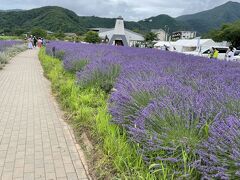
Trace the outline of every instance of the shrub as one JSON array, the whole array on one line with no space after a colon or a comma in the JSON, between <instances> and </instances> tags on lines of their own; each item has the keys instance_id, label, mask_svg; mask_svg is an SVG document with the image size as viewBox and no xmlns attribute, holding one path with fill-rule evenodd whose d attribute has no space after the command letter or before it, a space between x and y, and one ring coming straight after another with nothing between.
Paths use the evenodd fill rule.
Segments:
<instances>
[{"instance_id":1,"label":"shrub","mask_svg":"<svg viewBox=\"0 0 240 180\"><path fill-rule=\"evenodd\" d=\"M19 45L14 45L11 47L4 48L6 49L2 52L0 52L0 61L1 67L3 67L5 63L6 64L7 64L10 58L14 57L14 56L23 51L27 49L26 45L24 44L17 44Z\"/></svg>"},{"instance_id":2,"label":"shrub","mask_svg":"<svg viewBox=\"0 0 240 180\"><path fill-rule=\"evenodd\" d=\"M64 59L65 52L60 50L61 51L56 51L54 57L59 59L62 60Z\"/></svg>"},{"instance_id":3,"label":"shrub","mask_svg":"<svg viewBox=\"0 0 240 180\"><path fill-rule=\"evenodd\" d=\"M72 64L70 69L67 69L73 73L75 73L79 71L82 71L84 67L88 64L89 61L87 60L75 60L77 61L72 61Z\"/></svg>"},{"instance_id":4,"label":"shrub","mask_svg":"<svg viewBox=\"0 0 240 180\"><path fill-rule=\"evenodd\" d=\"M31 34L37 37L47 37L47 32L44 30L40 28L34 28L33 30L32 28Z\"/></svg>"},{"instance_id":5,"label":"shrub","mask_svg":"<svg viewBox=\"0 0 240 180\"><path fill-rule=\"evenodd\" d=\"M0 63L2 64L6 64L8 61L9 57L8 57L6 52L0 52Z\"/></svg>"},{"instance_id":6,"label":"shrub","mask_svg":"<svg viewBox=\"0 0 240 180\"><path fill-rule=\"evenodd\" d=\"M99 43L101 39L100 38L97 32L91 31L90 31L86 33L86 36L84 40L87 42L92 43Z\"/></svg>"},{"instance_id":7,"label":"shrub","mask_svg":"<svg viewBox=\"0 0 240 180\"><path fill-rule=\"evenodd\" d=\"M78 81L80 86L83 87L87 87L92 86L97 88L99 87L105 91L105 92L109 93L113 87L115 82L116 82L116 78L117 78L120 72L120 65L114 64L101 64L98 66L94 67L94 69L92 70L90 75L86 75L89 77L85 78L81 78L81 76L83 76L87 74L84 72L85 74L80 73L82 72L78 72L79 81Z\"/></svg>"}]
</instances>

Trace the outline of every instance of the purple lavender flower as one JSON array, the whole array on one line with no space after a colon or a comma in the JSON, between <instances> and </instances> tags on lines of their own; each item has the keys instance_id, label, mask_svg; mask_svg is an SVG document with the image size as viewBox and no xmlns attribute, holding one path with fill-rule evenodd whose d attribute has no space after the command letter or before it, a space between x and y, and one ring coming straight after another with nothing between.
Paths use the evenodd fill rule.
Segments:
<instances>
[{"instance_id":1,"label":"purple lavender flower","mask_svg":"<svg viewBox=\"0 0 240 180\"><path fill-rule=\"evenodd\" d=\"M14 45L20 44L24 43L22 41L10 40L0 40L0 52L4 51L7 47L10 47Z\"/></svg>"},{"instance_id":2,"label":"purple lavender flower","mask_svg":"<svg viewBox=\"0 0 240 180\"><path fill-rule=\"evenodd\" d=\"M80 85L93 86L110 82L114 87L115 90L110 94L109 103L109 111L112 116L112 122L124 128L127 132L130 140L138 145L138 151L144 159L147 164L158 163L161 161L174 164L180 174L186 173L183 168L186 163L190 166L196 161L196 156L199 155L204 163L198 166L198 170L202 173L204 177L228 179L234 177L238 177L239 172L239 168L234 171L231 167L239 167L237 159L240 153L239 149L236 144L231 150L226 147L232 143L237 144L232 134L236 133L237 138L239 133L235 127L240 116L240 64L235 62L229 62L214 60L209 61L207 58L168 52L154 49L146 49L75 43L63 42L51 42L47 47L47 53L51 55L51 50L54 46L58 52L64 51L63 62L64 68L69 71L77 62L85 59L88 63L85 67L77 72L77 80ZM208 126L210 126L210 135L196 154L197 145L202 143L203 139L208 136ZM184 149L187 153L194 158L188 158L186 162L183 162L182 152ZM229 153L231 151L231 162L235 165L229 166L226 159L230 158ZM228 119L224 124L219 118L219 114ZM219 152L223 157L222 159L213 151ZM228 131L231 126L231 131L224 135L225 131ZM224 159L221 166L218 163ZM216 138L221 136L221 140ZM221 131L222 126L225 130Z\"/></svg>"},{"instance_id":3,"label":"purple lavender flower","mask_svg":"<svg viewBox=\"0 0 240 180\"><path fill-rule=\"evenodd\" d=\"M197 166L198 170L207 177L211 178L226 179L239 179L240 177L239 171L240 167L240 140L239 142L240 136L240 119L233 116L230 116L226 118L221 118L215 121L211 127L209 134L209 138L200 144L197 152L200 157L200 161Z\"/></svg>"}]
</instances>

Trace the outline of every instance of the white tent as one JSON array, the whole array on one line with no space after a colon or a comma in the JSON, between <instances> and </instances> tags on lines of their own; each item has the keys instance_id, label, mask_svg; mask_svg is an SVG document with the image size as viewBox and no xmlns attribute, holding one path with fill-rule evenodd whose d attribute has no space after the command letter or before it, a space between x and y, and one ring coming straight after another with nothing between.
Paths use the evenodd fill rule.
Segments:
<instances>
[{"instance_id":1,"label":"white tent","mask_svg":"<svg viewBox=\"0 0 240 180\"><path fill-rule=\"evenodd\" d=\"M166 45L167 46L171 52L173 49L174 46L175 48L175 42L165 41L158 41L156 42L158 43L154 44L154 48L161 49L161 50L165 50Z\"/></svg>"},{"instance_id":2,"label":"white tent","mask_svg":"<svg viewBox=\"0 0 240 180\"><path fill-rule=\"evenodd\" d=\"M216 43L211 39L201 39L197 38L195 39L182 39L175 42L174 45L177 51L180 52L196 51L198 47L199 48L202 50L207 49L213 46L216 46Z\"/></svg>"}]
</instances>

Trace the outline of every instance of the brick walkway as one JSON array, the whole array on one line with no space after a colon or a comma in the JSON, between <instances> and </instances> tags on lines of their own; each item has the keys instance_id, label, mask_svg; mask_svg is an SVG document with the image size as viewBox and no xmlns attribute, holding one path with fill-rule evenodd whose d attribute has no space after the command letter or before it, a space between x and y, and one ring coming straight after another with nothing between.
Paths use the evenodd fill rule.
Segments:
<instances>
[{"instance_id":1,"label":"brick walkway","mask_svg":"<svg viewBox=\"0 0 240 180\"><path fill-rule=\"evenodd\" d=\"M6 66L4 70L0 70L0 179L4 180L13 179L20 179L28 180L40 179L59 180L65 179L69 180L82 179L88 179L83 164L81 152L79 154L79 147L76 143L71 131L68 126L61 117L61 113L54 99L51 95L50 83L43 77L43 71L37 56L38 50L28 50L18 55Z\"/></svg>"}]
</instances>

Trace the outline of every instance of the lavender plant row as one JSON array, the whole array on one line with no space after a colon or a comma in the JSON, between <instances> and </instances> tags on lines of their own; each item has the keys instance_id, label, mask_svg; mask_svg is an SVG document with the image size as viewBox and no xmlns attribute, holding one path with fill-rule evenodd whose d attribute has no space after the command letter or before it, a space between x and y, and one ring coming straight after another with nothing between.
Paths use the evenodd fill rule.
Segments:
<instances>
[{"instance_id":1,"label":"lavender plant row","mask_svg":"<svg viewBox=\"0 0 240 180\"><path fill-rule=\"evenodd\" d=\"M0 40L0 52L3 52L6 48L11 47L14 45L21 44L22 44L22 41L10 40Z\"/></svg>"},{"instance_id":2,"label":"lavender plant row","mask_svg":"<svg viewBox=\"0 0 240 180\"><path fill-rule=\"evenodd\" d=\"M239 127L240 123L240 64L236 62L228 62L208 59L200 57L189 56L178 53L162 51L151 49L142 49L102 45L82 44L78 44L62 42L51 42L47 48L47 52L51 54L51 50L54 46L57 52L64 51L63 64L67 70L72 69L78 61L87 60L87 65L77 72L78 81L86 84L97 85L101 87L107 82L114 86L115 91L111 93L109 101L109 112L111 113L113 122L126 129L129 136L129 140L137 144L139 148L139 152L143 157L146 163L151 164L156 164L173 167L169 174L181 177L186 177L200 173L202 177L224 179L240 178L239 166L240 162L240 131Z\"/></svg>"}]
</instances>

